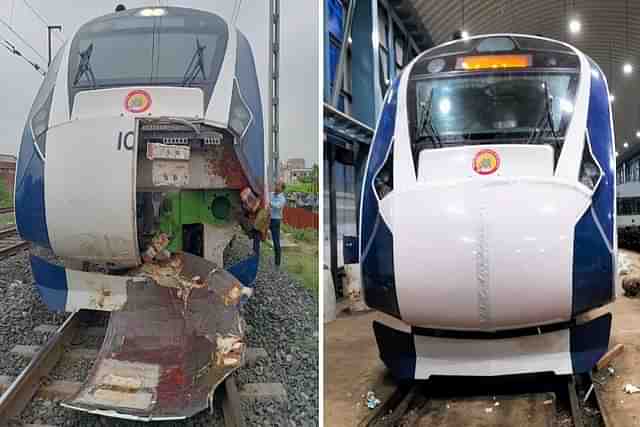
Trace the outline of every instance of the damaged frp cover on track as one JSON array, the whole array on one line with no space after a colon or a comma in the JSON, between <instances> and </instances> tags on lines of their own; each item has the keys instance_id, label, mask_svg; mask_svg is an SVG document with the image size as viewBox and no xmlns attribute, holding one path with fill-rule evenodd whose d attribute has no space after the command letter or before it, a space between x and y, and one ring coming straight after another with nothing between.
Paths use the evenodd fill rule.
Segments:
<instances>
[{"instance_id":1,"label":"damaged frp cover on track","mask_svg":"<svg viewBox=\"0 0 640 427\"><path fill-rule=\"evenodd\" d=\"M82 388L62 405L69 408L114 417L149 421L187 418L207 408L210 404L215 389L228 375L242 364L245 349L243 323L239 308L242 286L231 274L223 270L215 270L213 264L199 257L188 254L180 254L163 263L146 263L136 273L142 279L129 281L127 302L122 310L112 312L105 339L95 364Z\"/></svg>"}]
</instances>

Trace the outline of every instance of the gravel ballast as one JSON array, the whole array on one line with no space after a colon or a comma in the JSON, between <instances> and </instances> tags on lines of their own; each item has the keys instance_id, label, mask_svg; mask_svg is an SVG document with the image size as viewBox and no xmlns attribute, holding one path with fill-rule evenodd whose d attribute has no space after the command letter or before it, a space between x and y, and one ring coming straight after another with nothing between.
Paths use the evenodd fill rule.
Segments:
<instances>
[{"instance_id":1,"label":"gravel ballast","mask_svg":"<svg viewBox=\"0 0 640 427\"><path fill-rule=\"evenodd\" d=\"M241 368L234 374L241 393L244 385L251 383L282 383L286 391L286 400L267 399L258 401L245 399L241 403L248 426L318 426L318 300L312 293L304 288L285 272L275 270L272 258L263 257L258 275L254 297L244 306L243 311L247 326L246 339L249 347L260 347L266 349L267 357L258 361L254 366ZM34 328L42 324L61 325L67 315L49 312L41 300L33 284L27 252L0 261L0 355L0 375L16 376L29 360L10 355L9 351L17 344L40 345L46 342L47 334L33 332ZM201 426L224 425L218 400L214 406L213 415L206 410L186 421L146 423L100 417L63 408L57 402L35 399L24 411L21 418L22 423L39 423L58 426L121 426L125 427L160 426ZM90 368L92 361L66 359L53 371L52 378L76 381L83 379ZM225 253L225 264L229 266L249 252L248 239L238 239Z\"/></svg>"}]
</instances>

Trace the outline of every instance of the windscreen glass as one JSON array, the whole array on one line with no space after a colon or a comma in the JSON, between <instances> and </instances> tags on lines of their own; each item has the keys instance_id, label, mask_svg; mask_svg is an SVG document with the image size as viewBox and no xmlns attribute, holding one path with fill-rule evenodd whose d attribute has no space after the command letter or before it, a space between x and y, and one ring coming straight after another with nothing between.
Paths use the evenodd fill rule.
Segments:
<instances>
[{"instance_id":1,"label":"windscreen glass","mask_svg":"<svg viewBox=\"0 0 640 427\"><path fill-rule=\"evenodd\" d=\"M422 144L433 147L479 143L560 143L573 113L577 80L577 73L513 72L475 73L457 77L416 79L415 84L415 97L411 113L414 144Z\"/></svg>"},{"instance_id":2,"label":"windscreen glass","mask_svg":"<svg viewBox=\"0 0 640 427\"><path fill-rule=\"evenodd\" d=\"M211 89L216 80L225 54L228 35L227 24L219 17L210 13L178 8L165 8L163 16L143 16L140 9L112 14L89 23L82 27L72 42L69 62L69 86L72 91L134 85L158 85L197 86Z\"/></svg>"}]
</instances>

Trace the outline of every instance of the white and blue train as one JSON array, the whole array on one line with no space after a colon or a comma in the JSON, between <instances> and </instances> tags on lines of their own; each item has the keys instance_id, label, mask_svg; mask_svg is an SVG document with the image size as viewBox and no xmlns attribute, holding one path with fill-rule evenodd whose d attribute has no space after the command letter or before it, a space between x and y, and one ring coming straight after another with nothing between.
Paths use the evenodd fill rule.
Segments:
<instances>
[{"instance_id":1,"label":"white and blue train","mask_svg":"<svg viewBox=\"0 0 640 427\"><path fill-rule=\"evenodd\" d=\"M384 101L365 169L361 199L359 259L366 304L401 320L408 326L404 332L375 321L374 330L382 360L399 380L426 379L433 375L491 376L549 371L559 375L588 372L607 350L611 325L611 313L595 316L593 310L611 303L616 294L615 155L609 92L604 74L593 60L569 44L540 37L514 34L494 34L453 41L428 50L417 57L390 86Z\"/></svg>"},{"instance_id":2,"label":"white and blue train","mask_svg":"<svg viewBox=\"0 0 640 427\"><path fill-rule=\"evenodd\" d=\"M111 311L109 330L98 359L83 389L64 405L80 410L121 418L164 420L185 418L209 406L214 388L241 363L245 347L238 305L250 292L258 267L257 249L261 235L260 217L266 207L266 149L261 96L253 53L248 40L232 21L206 11L174 7L156 7L117 11L84 24L53 60L27 118L19 151L15 187L16 228L23 239L32 243L31 266L38 291L50 310L73 312L82 309ZM254 247L247 259L223 271L222 254L240 223L254 240Z\"/></svg>"}]
</instances>

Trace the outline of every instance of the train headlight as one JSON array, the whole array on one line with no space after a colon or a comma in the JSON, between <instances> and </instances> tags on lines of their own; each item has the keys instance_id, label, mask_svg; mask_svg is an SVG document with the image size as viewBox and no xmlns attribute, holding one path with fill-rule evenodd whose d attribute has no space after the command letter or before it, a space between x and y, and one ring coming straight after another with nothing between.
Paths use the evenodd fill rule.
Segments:
<instances>
[{"instance_id":1,"label":"train headlight","mask_svg":"<svg viewBox=\"0 0 640 427\"><path fill-rule=\"evenodd\" d=\"M230 129L241 139L243 138L253 119L251 111L244 100L237 85L237 81L234 79L234 84L230 110L229 125Z\"/></svg>"},{"instance_id":2,"label":"train headlight","mask_svg":"<svg viewBox=\"0 0 640 427\"><path fill-rule=\"evenodd\" d=\"M161 8L145 8L139 12L139 15L146 17L157 17L162 16L166 14L166 10Z\"/></svg>"},{"instance_id":3,"label":"train headlight","mask_svg":"<svg viewBox=\"0 0 640 427\"><path fill-rule=\"evenodd\" d=\"M599 166L592 156L589 146L588 139L585 143L585 149L584 147L582 162L580 170L580 175L579 179L582 184L586 186L592 190L594 190L598 183L602 174Z\"/></svg>"}]
</instances>

